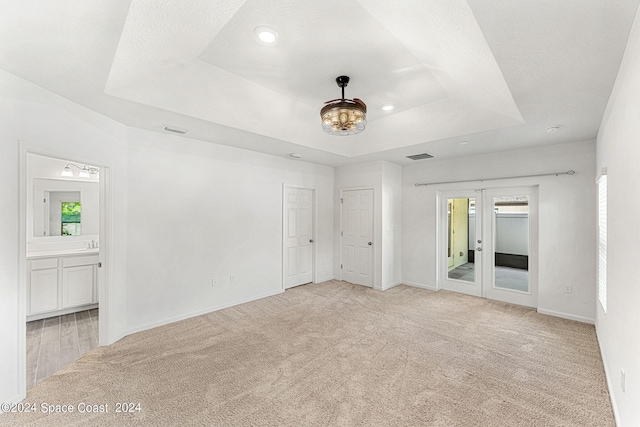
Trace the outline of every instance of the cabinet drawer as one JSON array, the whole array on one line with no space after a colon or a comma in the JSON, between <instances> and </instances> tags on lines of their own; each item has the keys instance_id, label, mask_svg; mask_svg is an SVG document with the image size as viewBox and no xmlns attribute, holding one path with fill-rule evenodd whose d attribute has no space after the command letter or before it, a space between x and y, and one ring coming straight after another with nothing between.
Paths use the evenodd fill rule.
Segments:
<instances>
[{"instance_id":1,"label":"cabinet drawer","mask_svg":"<svg viewBox=\"0 0 640 427\"><path fill-rule=\"evenodd\" d=\"M42 259L37 259L31 260L31 270L39 270L53 268L57 268L57 262L58 262L57 258L46 258Z\"/></svg>"},{"instance_id":2,"label":"cabinet drawer","mask_svg":"<svg viewBox=\"0 0 640 427\"><path fill-rule=\"evenodd\" d=\"M99 261L99 255L91 255L89 256L84 256L74 257L62 258L62 267L71 267L88 265L97 264Z\"/></svg>"}]
</instances>

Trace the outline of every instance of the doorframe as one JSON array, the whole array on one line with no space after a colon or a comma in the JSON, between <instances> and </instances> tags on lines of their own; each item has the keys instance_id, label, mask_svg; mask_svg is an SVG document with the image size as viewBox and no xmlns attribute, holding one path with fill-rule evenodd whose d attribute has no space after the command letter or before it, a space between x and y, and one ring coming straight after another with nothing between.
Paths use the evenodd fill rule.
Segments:
<instances>
[{"instance_id":1,"label":"doorframe","mask_svg":"<svg viewBox=\"0 0 640 427\"><path fill-rule=\"evenodd\" d=\"M344 192L347 191L372 190L372 231L373 247L371 265L372 284L371 288L376 290L376 281L377 271L376 266L378 239L376 239L377 235L376 224L376 207L375 203L376 199L376 188L371 186L365 186L363 187L345 187L340 189L340 196L338 201L340 206L339 213L339 263L341 266L339 269L339 280L343 282L343 243L343 206Z\"/></svg>"},{"instance_id":2,"label":"doorframe","mask_svg":"<svg viewBox=\"0 0 640 427\"><path fill-rule=\"evenodd\" d=\"M111 166L102 164L99 159L90 159L70 153L63 153L29 145L19 139L19 215L18 222L19 234L18 257L18 318L19 322L18 337L18 388L21 399L25 397L27 390L26 367L26 352L27 284L27 260L26 255L27 233L27 154L33 154L67 161L71 159L79 163L97 165L100 169L99 194L100 203L99 236L100 247L99 258L103 268L98 268L99 297L99 346L109 345L114 316L111 316L111 305L113 289L110 285L110 280L113 275L113 266L111 261L113 257L113 188L111 184Z\"/></svg>"},{"instance_id":3,"label":"doorframe","mask_svg":"<svg viewBox=\"0 0 640 427\"><path fill-rule=\"evenodd\" d=\"M290 185L283 182L282 189L282 264L281 287L283 293L286 289L286 229L287 209L286 192L288 188L297 189L312 190L312 235L314 241L312 247L312 283L317 283L317 260L318 252L316 248L319 243L317 235L318 223L318 213L317 192L316 188L297 185Z\"/></svg>"}]
</instances>

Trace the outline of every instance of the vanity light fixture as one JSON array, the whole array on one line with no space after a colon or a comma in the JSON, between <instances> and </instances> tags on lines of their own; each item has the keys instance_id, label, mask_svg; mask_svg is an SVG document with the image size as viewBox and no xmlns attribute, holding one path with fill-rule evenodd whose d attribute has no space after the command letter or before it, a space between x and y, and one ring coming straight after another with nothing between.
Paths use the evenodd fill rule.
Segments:
<instances>
[{"instance_id":1,"label":"vanity light fixture","mask_svg":"<svg viewBox=\"0 0 640 427\"><path fill-rule=\"evenodd\" d=\"M73 163L68 163L63 169L61 173L61 177L74 177L73 171L71 170L70 166L74 166L76 168L80 170L78 177L88 179L93 175L97 174L99 172L99 168L91 166L85 165L81 167Z\"/></svg>"}]
</instances>

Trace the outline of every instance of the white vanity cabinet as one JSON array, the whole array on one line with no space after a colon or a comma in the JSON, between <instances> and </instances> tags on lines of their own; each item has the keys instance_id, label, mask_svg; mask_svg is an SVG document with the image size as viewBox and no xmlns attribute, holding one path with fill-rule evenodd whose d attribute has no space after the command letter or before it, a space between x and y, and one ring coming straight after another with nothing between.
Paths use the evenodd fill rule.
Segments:
<instances>
[{"instance_id":1,"label":"white vanity cabinet","mask_svg":"<svg viewBox=\"0 0 640 427\"><path fill-rule=\"evenodd\" d=\"M93 266L79 266L77 267L64 267L62 271L62 295L63 299L62 304L62 308L66 308L73 307L85 304L91 304L93 301Z\"/></svg>"},{"instance_id":2,"label":"white vanity cabinet","mask_svg":"<svg viewBox=\"0 0 640 427\"><path fill-rule=\"evenodd\" d=\"M29 299L27 320L33 320L90 309L96 307L98 302L97 277L97 267L100 257L96 254L78 255L77 253L63 256L47 257L28 260L29 272L28 295Z\"/></svg>"},{"instance_id":3,"label":"white vanity cabinet","mask_svg":"<svg viewBox=\"0 0 640 427\"><path fill-rule=\"evenodd\" d=\"M34 314L56 310L58 307L58 263L55 257L50 259L40 259L31 261L29 297L30 297L29 314Z\"/></svg>"}]
</instances>

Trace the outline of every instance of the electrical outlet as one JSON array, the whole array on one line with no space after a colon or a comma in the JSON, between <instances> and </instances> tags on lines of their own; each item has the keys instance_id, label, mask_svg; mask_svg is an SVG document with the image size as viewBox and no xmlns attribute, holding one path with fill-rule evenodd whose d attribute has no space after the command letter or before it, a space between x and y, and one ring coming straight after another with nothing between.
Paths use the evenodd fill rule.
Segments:
<instances>
[{"instance_id":1,"label":"electrical outlet","mask_svg":"<svg viewBox=\"0 0 640 427\"><path fill-rule=\"evenodd\" d=\"M218 283L217 284L217 280L214 276L214 278L212 278L211 282L211 286L213 287L217 287Z\"/></svg>"},{"instance_id":2,"label":"electrical outlet","mask_svg":"<svg viewBox=\"0 0 640 427\"><path fill-rule=\"evenodd\" d=\"M565 290L564 292L568 294L571 294L572 292L572 285L565 285Z\"/></svg>"},{"instance_id":3,"label":"electrical outlet","mask_svg":"<svg viewBox=\"0 0 640 427\"><path fill-rule=\"evenodd\" d=\"M230 275L229 278L229 282L230 284L234 284L235 282L235 275Z\"/></svg>"},{"instance_id":4,"label":"electrical outlet","mask_svg":"<svg viewBox=\"0 0 640 427\"><path fill-rule=\"evenodd\" d=\"M625 373L623 369L621 369L621 387L623 392L625 392Z\"/></svg>"}]
</instances>

